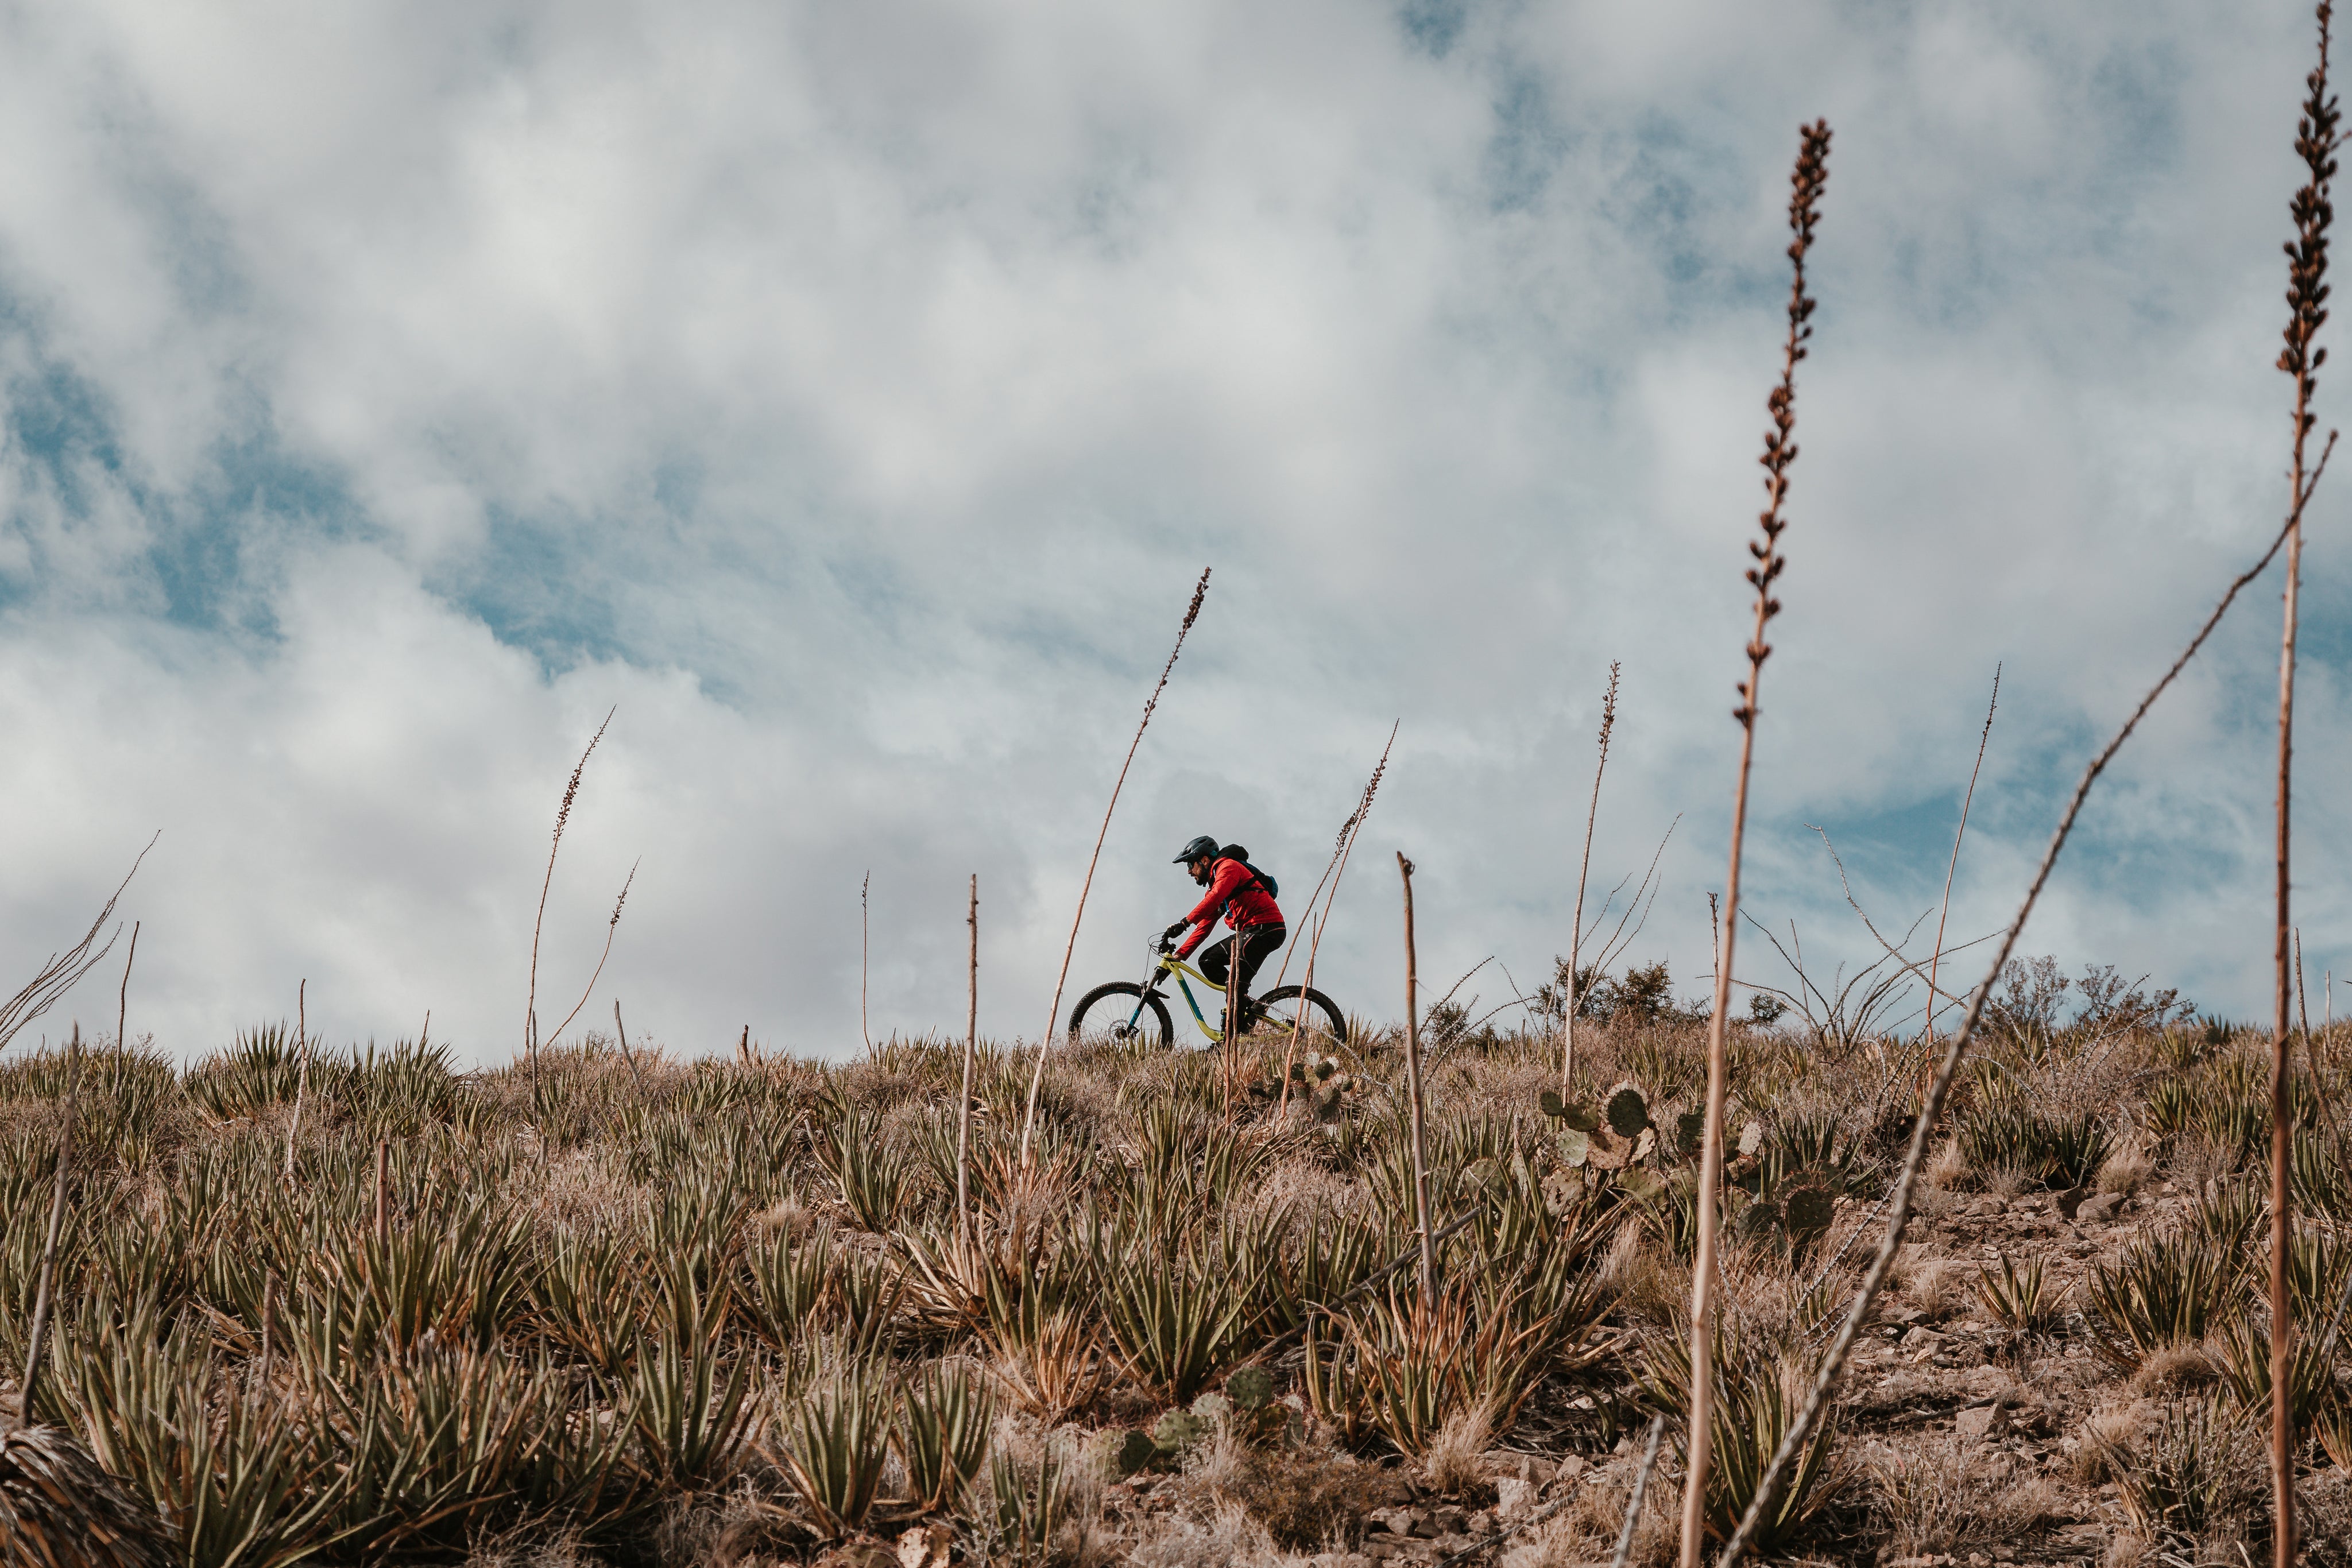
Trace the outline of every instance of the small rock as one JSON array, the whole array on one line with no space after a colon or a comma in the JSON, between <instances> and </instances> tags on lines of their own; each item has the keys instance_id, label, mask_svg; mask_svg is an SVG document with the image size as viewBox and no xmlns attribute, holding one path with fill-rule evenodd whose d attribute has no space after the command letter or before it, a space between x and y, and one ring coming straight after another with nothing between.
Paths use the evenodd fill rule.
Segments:
<instances>
[{"instance_id":1,"label":"small rock","mask_svg":"<svg viewBox=\"0 0 2352 1568\"><path fill-rule=\"evenodd\" d=\"M1591 1468L1588 1461L1580 1456L1570 1454L1560 1460L1556 1472L1557 1478L1561 1480L1572 1480Z\"/></svg>"},{"instance_id":2,"label":"small rock","mask_svg":"<svg viewBox=\"0 0 2352 1568\"><path fill-rule=\"evenodd\" d=\"M1496 1481L1496 1515L1507 1521L1514 1519L1531 1509L1538 1486L1531 1480L1507 1478Z\"/></svg>"},{"instance_id":3,"label":"small rock","mask_svg":"<svg viewBox=\"0 0 2352 1568\"><path fill-rule=\"evenodd\" d=\"M1956 1436L1965 1441L1983 1441L1999 1435L2006 1427L2005 1414L2000 1406L1994 1404L1960 1411L1955 1422Z\"/></svg>"},{"instance_id":4,"label":"small rock","mask_svg":"<svg viewBox=\"0 0 2352 1568\"><path fill-rule=\"evenodd\" d=\"M948 1568L954 1538L953 1531L944 1523L909 1528L899 1538L895 1557L899 1568Z\"/></svg>"},{"instance_id":5,"label":"small rock","mask_svg":"<svg viewBox=\"0 0 2352 1568\"><path fill-rule=\"evenodd\" d=\"M2124 1204L2125 1194L2103 1194L2082 1200L2075 1216L2078 1221L2096 1221L2104 1223L2111 1220Z\"/></svg>"}]
</instances>

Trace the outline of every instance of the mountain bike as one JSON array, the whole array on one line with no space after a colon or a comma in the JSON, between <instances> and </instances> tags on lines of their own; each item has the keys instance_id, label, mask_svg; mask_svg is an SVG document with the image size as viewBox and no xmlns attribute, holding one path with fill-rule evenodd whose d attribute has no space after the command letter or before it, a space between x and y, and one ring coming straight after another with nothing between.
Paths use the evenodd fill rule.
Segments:
<instances>
[{"instance_id":1,"label":"mountain bike","mask_svg":"<svg viewBox=\"0 0 2352 1568\"><path fill-rule=\"evenodd\" d=\"M1097 987L1080 997L1071 1010L1068 1028L1073 1041L1091 1031L1117 1042L1172 1046L1174 1030L1163 983L1172 977L1197 1027L1212 1044L1223 1040L1223 987L1172 954L1165 938L1156 936L1149 946L1152 963L1143 982L1114 981ZM1300 998L1305 998L1300 1043L1311 1051L1323 1051L1347 1042L1347 1019L1336 1003L1321 991L1298 985L1279 986L1241 1004L1240 1032L1271 1038L1287 1036L1300 1014ZM1201 981L1217 1020L1206 1015L1189 981Z\"/></svg>"}]
</instances>

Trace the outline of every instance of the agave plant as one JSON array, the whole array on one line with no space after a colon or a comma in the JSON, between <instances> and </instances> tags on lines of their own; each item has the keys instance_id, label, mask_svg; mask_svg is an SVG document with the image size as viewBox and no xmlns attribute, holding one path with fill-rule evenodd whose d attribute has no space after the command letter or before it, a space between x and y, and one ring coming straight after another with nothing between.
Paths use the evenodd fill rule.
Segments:
<instances>
[{"instance_id":1,"label":"agave plant","mask_svg":"<svg viewBox=\"0 0 2352 1568\"><path fill-rule=\"evenodd\" d=\"M891 1232L915 1199L917 1166L883 1135L879 1118L861 1108L844 1104L819 1147L820 1155L862 1228L882 1234Z\"/></svg>"},{"instance_id":2,"label":"agave plant","mask_svg":"<svg viewBox=\"0 0 2352 1568\"><path fill-rule=\"evenodd\" d=\"M2147 1356L2164 1346L2200 1339L2219 1322L2231 1298L2238 1271L2236 1263L2209 1240L2190 1232L2166 1237L2140 1239L2126 1249L2114 1267L2096 1262L2087 1281L2087 1304L2094 1351L2119 1369L2135 1372Z\"/></svg>"},{"instance_id":3,"label":"agave plant","mask_svg":"<svg viewBox=\"0 0 2352 1568\"><path fill-rule=\"evenodd\" d=\"M665 1485L691 1490L722 1487L738 1467L751 1419L750 1365L739 1357L729 1361L721 1376L720 1357L709 1347L664 1336L638 1356L628 1390L628 1418L636 1432L646 1471Z\"/></svg>"},{"instance_id":4,"label":"agave plant","mask_svg":"<svg viewBox=\"0 0 2352 1568\"><path fill-rule=\"evenodd\" d=\"M2267 1324L2243 1316L2223 1326L2218 1334L2223 1382L2240 1409L2267 1418L2273 1397L2272 1343ZM2289 1405L2296 1429L2306 1430L2338 1398L2334 1357L2318 1334L2299 1334L2293 1341L2289 1372Z\"/></svg>"},{"instance_id":5,"label":"agave plant","mask_svg":"<svg viewBox=\"0 0 2352 1568\"><path fill-rule=\"evenodd\" d=\"M980 1477L994 1420L994 1407L985 1389L974 1380L935 1362L906 1387L894 1440L908 1476L909 1500L926 1511L953 1512L960 1509L966 1488Z\"/></svg>"},{"instance_id":6,"label":"agave plant","mask_svg":"<svg viewBox=\"0 0 2352 1568\"><path fill-rule=\"evenodd\" d=\"M854 1364L804 1396L786 1415L780 1427L777 1459L820 1529L837 1538L862 1527L877 1498L889 1444L894 1397L886 1374L877 1366Z\"/></svg>"},{"instance_id":7,"label":"agave plant","mask_svg":"<svg viewBox=\"0 0 2352 1568\"><path fill-rule=\"evenodd\" d=\"M835 1248L831 1228L820 1226L805 1241L781 1234L748 1250L743 1260L748 1287L738 1300L753 1330L779 1350L791 1345L815 1316L827 1293L834 1266Z\"/></svg>"},{"instance_id":8,"label":"agave plant","mask_svg":"<svg viewBox=\"0 0 2352 1568\"><path fill-rule=\"evenodd\" d=\"M1097 1343L1098 1332L1087 1312L1087 1281L1080 1260L1069 1249L1050 1255L1039 1249L1018 1270L993 1270L985 1277L986 1322L982 1335L995 1354L997 1376L1028 1411L1050 1424L1091 1403L1110 1370Z\"/></svg>"},{"instance_id":9,"label":"agave plant","mask_svg":"<svg viewBox=\"0 0 2352 1568\"><path fill-rule=\"evenodd\" d=\"M2007 1252L2000 1254L1998 1271L1981 1264L1974 1288L1977 1297L1991 1316L2010 1329L2021 1333L2038 1333L2051 1327L2058 1316L2061 1294L2048 1274L2045 1257L2035 1255L2020 1267Z\"/></svg>"},{"instance_id":10,"label":"agave plant","mask_svg":"<svg viewBox=\"0 0 2352 1568\"><path fill-rule=\"evenodd\" d=\"M1184 1404L1248 1350L1248 1330L1262 1281L1274 1262L1270 1250L1254 1253L1247 1263L1255 1272L1236 1278L1223 1271L1232 1260L1191 1236L1170 1246L1165 1237L1146 1231L1118 1236L1098 1231L1092 1268L1105 1324L1132 1375L1160 1397Z\"/></svg>"},{"instance_id":11,"label":"agave plant","mask_svg":"<svg viewBox=\"0 0 2352 1568\"><path fill-rule=\"evenodd\" d=\"M184 1327L165 1335L151 1313L142 1312L63 1363L76 1426L96 1461L148 1502L173 1533L179 1561L233 1568L275 1568L315 1552L333 1539L326 1525L341 1503L346 1478L319 1465L299 1428L263 1406L238 1398L215 1404L206 1397L215 1372L210 1354Z\"/></svg>"},{"instance_id":12,"label":"agave plant","mask_svg":"<svg viewBox=\"0 0 2352 1568\"><path fill-rule=\"evenodd\" d=\"M409 1354L383 1354L352 1388L322 1384L325 1410L309 1427L317 1468L344 1475L331 1525L336 1533L374 1554L398 1550L458 1552L478 1532L548 1514L585 1521L609 1515L628 1492L619 1474L629 1435L625 1426L572 1422L559 1374L546 1362L530 1364L494 1352L427 1346Z\"/></svg>"},{"instance_id":13,"label":"agave plant","mask_svg":"<svg viewBox=\"0 0 2352 1568\"><path fill-rule=\"evenodd\" d=\"M1055 1559L1057 1536L1076 1513L1076 1485L1067 1456L1050 1444L1034 1466L1025 1469L1001 1448L992 1456L990 1470L992 1509L985 1529L988 1561L1021 1568L1044 1568Z\"/></svg>"},{"instance_id":14,"label":"agave plant","mask_svg":"<svg viewBox=\"0 0 2352 1568\"><path fill-rule=\"evenodd\" d=\"M541 1333L579 1357L602 1375L618 1375L632 1356L641 1331L642 1289L623 1246L609 1235L567 1228L554 1230L525 1286L533 1322Z\"/></svg>"}]
</instances>

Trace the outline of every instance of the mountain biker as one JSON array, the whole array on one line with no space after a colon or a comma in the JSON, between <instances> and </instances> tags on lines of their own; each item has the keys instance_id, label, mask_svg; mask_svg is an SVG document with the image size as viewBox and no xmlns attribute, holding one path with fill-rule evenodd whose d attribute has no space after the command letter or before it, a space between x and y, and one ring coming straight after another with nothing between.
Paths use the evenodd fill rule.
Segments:
<instances>
[{"instance_id":1,"label":"mountain biker","mask_svg":"<svg viewBox=\"0 0 2352 1568\"><path fill-rule=\"evenodd\" d=\"M1245 999L1253 978L1267 956L1278 949L1286 937L1286 921L1265 881L1247 862L1246 851L1236 845L1220 847L1216 840L1205 835L1190 840L1173 862L1186 866L1196 883L1209 888L1205 896L1190 913L1165 928L1163 944L1193 927L1175 954L1180 957L1191 955L1223 916L1234 935L1212 946L1200 960L1200 971L1222 988L1227 982L1229 961L1238 958L1238 988Z\"/></svg>"}]
</instances>

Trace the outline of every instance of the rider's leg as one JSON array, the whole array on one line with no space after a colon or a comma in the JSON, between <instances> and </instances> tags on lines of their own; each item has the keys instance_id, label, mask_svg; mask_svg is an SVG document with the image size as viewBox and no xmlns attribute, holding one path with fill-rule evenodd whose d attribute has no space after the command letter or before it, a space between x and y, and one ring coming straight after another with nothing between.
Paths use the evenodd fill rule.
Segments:
<instances>
[{"instance_id":1,"label":"rider's leg","mask_svg":"<svg viewBox=\"0 0 2352 1568\"><path fill-rule=\"evenodd\" d=\"M1242 942L1240 988L1245 993L1250 989L1260 968L1270 956L1280 948L1286 936L1286 927L1280 923L1250 927L1238 935L1236 940Z\"/></svg>"}]
</instances>

